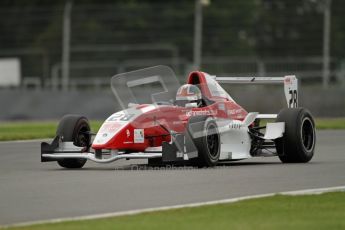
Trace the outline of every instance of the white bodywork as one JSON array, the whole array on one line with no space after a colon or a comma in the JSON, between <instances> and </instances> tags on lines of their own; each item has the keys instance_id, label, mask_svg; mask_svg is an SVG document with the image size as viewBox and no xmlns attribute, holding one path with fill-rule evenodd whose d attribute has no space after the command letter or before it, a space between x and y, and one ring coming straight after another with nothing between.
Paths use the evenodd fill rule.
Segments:
<instances>
[{"instance_id":1,"label":"white bodywork","mask_svg":"<svg viewBox=\"0 0 345 230\"><path fill-rule=\"evenodd\" d=\"M266 126L266 131L264 136L263 139L269 140L273 140L282 137L285 131L285 123L283 122L278 122L274 123L267 123Z\"/></svg>"},{"instance_id":2,"label":"white bodywork","mask_svg":"<svg viewBox=\"0 0 345 230\"><path fill-rule=\"evenodd\" d=\"M220 160L234 160L250 158L252 157L250 154L251 142L251 138L248 132L249 131L248 126L253 123L255 119L259 116L258 113L249 113L243 121L233 120L229 121L227 120L223 120L217 121L218 129L220 133L221 141L221 149ZM273 140L282 137L285 131L285 122L278 122L276 123L267 123L265 135L262 138L266 140Z\"/></svg>"},{"instance_id":3,"label":"white bodywork","mask_svg":"<svg viewBox=\"0 0 345 230\"><path fill-rule=\"evenodd\" d=\"M221 148L220 160L226 160L241 159L250 158L251 139L248 133L248 127L243 125L244 124L240 121L233 120L235 121L228 121L223 123L220 130L221 136Z\"/></svg>"}]
</instances>

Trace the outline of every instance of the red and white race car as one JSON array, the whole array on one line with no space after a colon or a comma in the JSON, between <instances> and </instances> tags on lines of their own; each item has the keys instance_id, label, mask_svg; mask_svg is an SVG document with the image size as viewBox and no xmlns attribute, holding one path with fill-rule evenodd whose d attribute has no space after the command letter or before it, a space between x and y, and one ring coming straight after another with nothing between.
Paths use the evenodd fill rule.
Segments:
<instances>
[{"instance_id":1,"label":"red and white race car","mask_svg":"<svg viewBox=\"0 0 345 230\"><path fill-rule=\"evenodd\" d=\"M315 126L313 118L309 111L298 106L297 80L295 76L275 77L220 77L212 76L204 72L196 71L190 73L187 79L187 84L180 85L174 73L168 66L157 66L114 76L111 81L112 90L123 110L112 114L103 124L95 136L91 131L87 118L79 115L67 115L62 118L57 129L57 135L51 144L41 143L41 162L57 161L60 166L67 168L82 168L88 159L99 163L107 163L122 159L148 159L149 164L162 163L187 163L199 166L213 166L222 161L240 160L258 156L278 156L283 163L297 162L309 162L313 156L315 145ZM282 110L277 114L260 114L256 112L248 112L233 100L229 94L219 85L223 84L283 84L288 107ZM262 127L258 126L260 119L269 119L274 120Z\"/></svg>"}]
</instances>

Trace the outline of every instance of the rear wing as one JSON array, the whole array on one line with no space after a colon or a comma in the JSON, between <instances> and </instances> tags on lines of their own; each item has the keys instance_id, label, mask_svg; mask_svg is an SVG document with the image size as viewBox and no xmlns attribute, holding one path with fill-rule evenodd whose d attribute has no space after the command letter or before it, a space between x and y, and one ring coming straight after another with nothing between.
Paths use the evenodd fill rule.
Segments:
<instances>
[{"instance_id":1,"label":"rear wing","mask_svg":"<svg viewBox=\"0 0 345 230\"><path fill-rule=\"evenodd\" d=\"M288 108L297 108L298 106L298 81L295 75L287 75L289 76L281 77L216 77L215 79L218 83L239 84L284 84L284 91L287 103Z\"/></svg>"}]
</instances>

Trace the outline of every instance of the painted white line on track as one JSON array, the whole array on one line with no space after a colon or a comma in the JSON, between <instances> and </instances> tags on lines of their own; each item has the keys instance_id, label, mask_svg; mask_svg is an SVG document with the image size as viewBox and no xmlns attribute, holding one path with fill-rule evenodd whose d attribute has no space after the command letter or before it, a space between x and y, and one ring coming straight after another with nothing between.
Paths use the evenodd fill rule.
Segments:
<instances>
[{"instance_id":1,"label":"painted white line on track","mask_svg":"<svg viewBox=\"0 0 345 230\"><path fill-rule=\"evenodd\" d=\"M345 185L342 186L323 188L300 190L283 192L262 194L226 199L211 201L186 204L159 207L143 209L115 212L99 214L80 216L76 217L60 218L38 221L25 222L14 224L2 226L0 227L4 228L15 227L19 227L39 224L43 224L58 223L68 221L76 221L97 219L115 217L122 216L133 215L151 212L171 210L173 209L186 208L198 207L211 205L232 203L240 201L252 199L269 197L280 194L281 195L289 195L293 196L298 195L303 195L320 194L330 192L341 191L345 192Z\"/></svg>"}]
</instances>

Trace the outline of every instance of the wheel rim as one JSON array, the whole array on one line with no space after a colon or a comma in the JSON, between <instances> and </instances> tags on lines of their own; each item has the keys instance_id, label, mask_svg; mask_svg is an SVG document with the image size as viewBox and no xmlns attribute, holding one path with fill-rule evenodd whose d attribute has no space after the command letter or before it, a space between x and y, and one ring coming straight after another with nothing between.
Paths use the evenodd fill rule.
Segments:
<instances>
[{"instance_id":1,"label":"wheel rim","mask_svg":"<svg viewBox=\"0 0 345 230\"><path fill-rule=\"evenodd\" d=\"M216 159L218 155L219 151L219 138L216 126L212 124L208 126L206 138L207 147L209 151L210 156L212 159Z\"/></svg>"},{"instance_id":2,"label":"wheel rim","mask_svg":"<svg viewBox=\"0 0 345 230\"><path fill-rule=\"evenodd\" d=\"M314 125L310 118L308 117L307 117L303 119L301 129L302 144L305 150L309 152L313 149L315 141L315 136Z\"/></svg>"}]
</instances>

